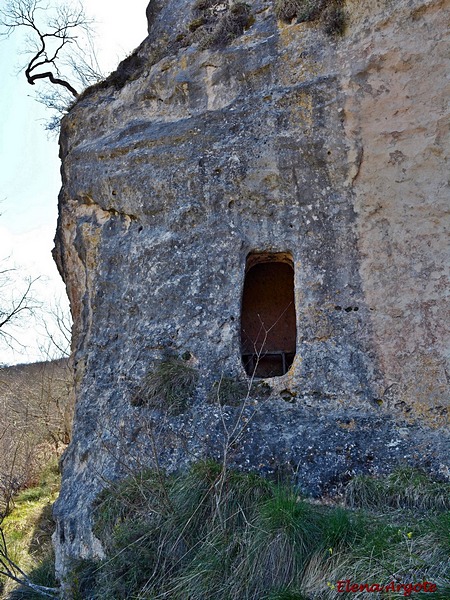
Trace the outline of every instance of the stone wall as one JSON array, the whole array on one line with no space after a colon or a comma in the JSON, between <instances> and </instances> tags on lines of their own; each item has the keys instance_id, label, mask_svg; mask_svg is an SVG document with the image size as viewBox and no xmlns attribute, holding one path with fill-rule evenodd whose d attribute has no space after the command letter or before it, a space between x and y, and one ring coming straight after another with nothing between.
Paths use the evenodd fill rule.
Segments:
<instances>
[{"instance_id":1,"label":"stone wall","mask_svg":"<svg viewBox=\"0 0 450 600\"><path fill-rule=\"evenodd\" d=\"M344 37L330 38L314 23L281 23L275 18L271 0L253 0L248 29L226 46L207 48L200 38L188 45L180 43L196 15L192 1L153 2L149 5L149 35L129 62L135 70L87 92L63 121L61 149L63 183L55 255L68 289L74 320L73 360L75 368L77 403L73 441L64 459L63 487L55 511L58 527L55 537L58 571L63 576L73 558L103 554L91 531L92 501L106 482L157 460L168 470L177 469L202 456L222 457L226 447L232 464L271 475L280 471L294 476L301 489L310 494L337 493L355 473L389 471L402 461L422 466L442 477L450 477L447 461L449 447L447 378L444 364L449 339L444 304L448 297L448 155L449 39L450 1L422 0L371 3L346 0L347 28ZM259 382L248 379L241 360L240 310L247 255L252 252L288 253L294 265L297 326L297 353L288 374ZM159 365L169 357L197 370L197 386L181 414L172 415L163 402L151 405L138 401ZM220 398L223 381L239 392Z\"/></svg>"}]
</instances>

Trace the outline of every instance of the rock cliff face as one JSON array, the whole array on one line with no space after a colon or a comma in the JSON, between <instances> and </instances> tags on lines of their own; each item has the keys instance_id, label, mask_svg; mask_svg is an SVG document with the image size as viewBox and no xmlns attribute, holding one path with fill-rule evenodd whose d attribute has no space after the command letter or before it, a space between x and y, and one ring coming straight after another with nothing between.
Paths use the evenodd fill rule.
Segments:
<instances>
[{"instance_id":1,"label":"rock cliff face","mask_svg":"<svg viewBox=\"0 0 450 600\"><path fill-rule=\"evenodd\" d=\"M388 471L400 462L420 465L440 476L449 478L448 375L445 365L449 344L448 294L449 154L450 0L346 0L344 36L328 36L318 22L277 21L271 0L253 0L247 7L189 0L152 0L148 9L149 37L105 84L89 91L64 118L61 137L62 186L55 256L67 286L74 318L73 354L77 401L73 440L64 459L62 492L55 510L58 526L55 536L58 572L64 576L73 558L103 554L91 530L92 503L105 482L157 461L171 471L205 455L221 458L226 450L232 464L269 474L279 471L294 475L300 487L310 494L332 493L356 473ZM283 264L287 282L293 268L294 329L279 338L294 340L295 351L270 358L259 345L253 357L242 359L242 296L246 277L256 264ZM193 377L175 411L164 388L161 364ZM275 360L275 376L252 381L250 362ZM262 336L283 320L284 307L274 307L271 322L261 322Z\"/></svg>"}]
</instances>

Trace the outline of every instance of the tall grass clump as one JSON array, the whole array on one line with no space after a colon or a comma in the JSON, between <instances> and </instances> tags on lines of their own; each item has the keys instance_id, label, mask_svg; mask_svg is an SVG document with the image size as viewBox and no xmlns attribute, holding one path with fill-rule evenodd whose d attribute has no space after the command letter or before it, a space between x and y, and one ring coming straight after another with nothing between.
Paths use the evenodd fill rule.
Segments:
<instances>
[{"instance_id":1,"label":"tall grass clump","mask_svg":"<svg viewBox=\"0 0 450 600\"><path fill-rule=\"evenodd\" d=\"M298 587L303 569L313 551L314 546L321 534L313 508L301 499L290 489L284 486L275 488L271 497L260 505L253 524L254 528L247 540L247 545L245 550L246 558L236 565L237 583L233 589L233 597L237 597L239 588L244 584L249 597L256 598L262 597L276 582L276 587L285 587L294 582Z\"/></svg>"},{"instance_id":2,"label":"tall grass clump","mask_svg":"<svg viewBox=\"0 0 450 600\"><path fill-rule=\"evenodd\" d=\"M168 357L159 362L155 368L147 373L143 382L134 396L131 403L136 406L143 405L154 407L166 412L171 415L177 415L183 413L193 401L193 396L198 378L198 371L187 363L183 358L175 357Z\"/></svg>"},{"instance_id":3,"label":"tall grass clump","mask_svg":"<svg viewBox=\"0 0 450 600\"><path fill-rule=\"evenodd\" d=\"M384 479L378 479L367 476L355 477L346 488L346 501L349 506L361 508L372 509L394 508L427 510L440 509L450 510L450 483L432 481L427 475L419 470L409 467L400 467Z\"/></svg>"}]
</instances>

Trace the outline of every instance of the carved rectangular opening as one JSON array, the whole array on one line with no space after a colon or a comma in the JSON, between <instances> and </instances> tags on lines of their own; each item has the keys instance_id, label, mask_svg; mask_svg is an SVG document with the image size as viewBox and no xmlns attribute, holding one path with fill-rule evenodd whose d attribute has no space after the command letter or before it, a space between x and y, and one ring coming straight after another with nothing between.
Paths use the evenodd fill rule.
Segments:
<instances>
[{"instance_id":1,"label":"carved rectangular opening","mask_svg":"<svg viewBox=\"0 0 450 600\"><path fill-rule=\"evenodd\" d=\"M294 290L294 271L292 257L289 253L250 253L247 258L246 271L243 290L241 314L241 351L243 364L247 374L262 378L273 377L284 375L292 365L296 351L296 320Z\"/></svg>"}]
</instances>

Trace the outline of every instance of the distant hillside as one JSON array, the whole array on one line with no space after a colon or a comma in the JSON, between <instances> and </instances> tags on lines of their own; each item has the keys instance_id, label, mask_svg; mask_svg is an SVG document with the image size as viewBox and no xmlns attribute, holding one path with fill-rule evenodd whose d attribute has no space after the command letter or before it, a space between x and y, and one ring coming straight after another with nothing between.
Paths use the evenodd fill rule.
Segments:
<instances>
[{"instance_id":1,"label":"distant hillside","mask_svg":"<svg viewBox=\"0 0 450 600\"><path fill-rule=\"evenodd\" d=\"M42 465L53 456L59 456L69 441L73 409L72 392L72 374L66 358L53 361L48 361L0 368L0 512L7 510L12 495L19 490L34 484Z\"/></svg>"}]
</instances>

